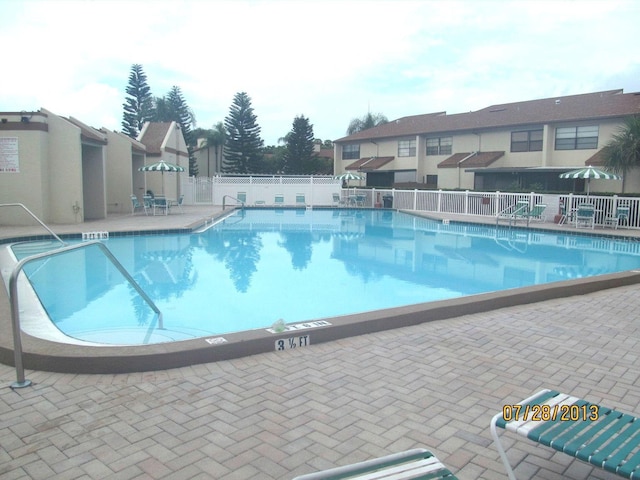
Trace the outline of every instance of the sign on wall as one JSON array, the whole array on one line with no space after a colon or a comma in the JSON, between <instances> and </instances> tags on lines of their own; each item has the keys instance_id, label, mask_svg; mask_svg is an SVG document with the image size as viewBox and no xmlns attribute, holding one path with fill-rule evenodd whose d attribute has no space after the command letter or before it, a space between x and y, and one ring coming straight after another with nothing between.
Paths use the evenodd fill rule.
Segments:
<instances>
[{"instance_id":1,"label":"sign on wall","mask_svg":"<svg viewBox=\"0 0 640 480\"><path fill-rule=\"evenodd\" d=\"M19 173L19 160L18 137L0 137L0 173Z\"/></svg>"}]
</instances>

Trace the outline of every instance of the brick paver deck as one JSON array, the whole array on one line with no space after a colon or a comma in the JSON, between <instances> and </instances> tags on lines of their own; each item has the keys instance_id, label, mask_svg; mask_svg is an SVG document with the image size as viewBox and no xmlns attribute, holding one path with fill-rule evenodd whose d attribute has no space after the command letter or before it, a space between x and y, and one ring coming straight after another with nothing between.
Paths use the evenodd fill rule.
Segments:
<instances>
[{"instance_id":1,"label":"brick paver deck","mask_svg":"<svg viewBox=\"0 0 640 480\"><path fill-rule=\"evenodd\" d=\"M506 479L489 434L489 419L504 403L515 402L544 387L559 389L640 415L639 321L640 298L633 286L581 296L506 309L337 341L311 347L165 371L118 375L75 375L27 371L33 386L14 391L8 387L15 377L12 367L0 366L0 477L8 479L29 478L47 479L93 478L136 479L150 478L279 479L415 447L429 447L463 479ZM507 434L508 455L519 465L515 472L525 479L559 479L616 478L563 455Z\"/></svg>"},{"instance_id":2,"label":"brick paver deck","mask_svg":"<svg viewBox=\"0 0 640 480\"><path fill-rule=\"evenodd\" d=\"M462 479L504 480L506 476L489 434L489 419L507 403L513 403L544 387L569 392L640 416L640 334L638 286L631 286L430 323L296 349L164 371L114 375L80 375L26 371L34 386L15 390L8 387L15 379L14 368L0 364L0 479L65 479L86 478L115 479L287 479L303 473L359 461L415 447L429 448ZM563 455L508 434L502 434L519 479L609 479L618 478Z\"/></svg>"}]
</instances>

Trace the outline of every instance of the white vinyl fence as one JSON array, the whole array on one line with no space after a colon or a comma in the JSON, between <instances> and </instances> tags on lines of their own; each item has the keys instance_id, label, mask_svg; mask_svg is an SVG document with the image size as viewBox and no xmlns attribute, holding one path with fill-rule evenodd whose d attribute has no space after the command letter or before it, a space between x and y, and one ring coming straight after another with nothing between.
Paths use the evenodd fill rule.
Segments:
<instances>
[{"instance_id":1,"label":"white vinyl fence","mask_svg":"<svg viewBox=\"0 0 640 480\"><path fill-rule=\"evenodd\" d=\"M364 197L364 208L383 207L385 196L394 209L441 213L494 216L520 201L527 201L531 207L541 203L546 205L545 222L553 222L562 209L570 211L585 202L593 204L598 216L597 223L607 216L614 216L618 206L622 205L630 207L629 228L640 228L640 197L602 196L594 195L494 192L427 190L405 190L374 188L341 188L341 182L332 177L300 176L240 176L228 177L190 177L182 184L182 191L185 195L185 204L194 204L235 205L238 198L243 199L246 205L263 204L268 206L275 205L275 195L284 195L284 205L295 205L296 195L305 194L305 204L313 206L334 206L333 194L337 192L343 199L359 196Z\"/></svg>"},{"instance_id":2,"label":"white vinyl fence","mask_svg":"<svg viewBox=\"0 0 640 480\"><path fill-rule=\"evenodd\" d=\"M333 194L341 194L341 182L329 176L219 176L217 177L189 177L182 183L182 192L185 196L184 203L188 205L204 204L215 205L235 205L241 201L246 205L262 204L267 206L274 205L276 196L284 196L284 205L296 205L296 196L303 195L307 205L332 205L333 199Z\"/></svg>"}]
</instances>

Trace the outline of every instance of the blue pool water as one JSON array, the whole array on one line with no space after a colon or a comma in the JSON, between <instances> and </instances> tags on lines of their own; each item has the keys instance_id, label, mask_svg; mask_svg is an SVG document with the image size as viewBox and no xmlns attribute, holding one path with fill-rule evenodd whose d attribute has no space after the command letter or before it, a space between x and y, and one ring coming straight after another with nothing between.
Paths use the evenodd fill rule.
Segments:
<instances>
[{"instance_id":1,"label":"blue pool water","mask_svg":"<svg viewBox=\"0 0 640 480\"><path fill-rule=\"evenodd\" d=\"M455 223L446 224L398 212L375 210L242 210L201 233L113 237L104 242L163 312L162 329L153 311L95 246L27 264L26 272L46 312L59 330L76 339L108 344L145 344L221 335L232 332L271 327L278 320L293 323L557 281L640 268L640 244L617 239ZM12 247L17 257L26 255L24 244Z\"/></svg>"}]
</instances>

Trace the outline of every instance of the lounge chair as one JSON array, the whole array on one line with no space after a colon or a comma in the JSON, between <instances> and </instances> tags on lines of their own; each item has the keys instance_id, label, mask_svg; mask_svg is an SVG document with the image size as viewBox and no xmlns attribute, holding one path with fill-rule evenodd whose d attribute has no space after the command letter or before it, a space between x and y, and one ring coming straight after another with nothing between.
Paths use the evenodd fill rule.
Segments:
<instances>
[{"instance_id":1,"label":"lounge chair","mask_svg":"<svg viewBox=\"0 0 640 480\"><path fill-rule=\"evenodd\" d=\"M495 415L491 421L491 433L510 480L515 480L516 478L497 433L497 427L513 432L605 470L629 479L640 479L640 419L557 391L545 389L515 405L505 405L502 412Z\"/></svg>"},{"instance_id":2,"label":"lounge chair","mask_svg":"<svg viewBox=\"0 0 640 480\"><path fill-rule=\"evenodd\" d=\"M532 209L524 214L527 220L527 225L532 221L537 221L541 222L544 221L544 212L547 206L546 204L536 204Z\"/></svg>"},{"instance_id":3,"label":"lounge chair","mask_svg":"<svg viewBox=\"0 0 640 480\"><path fill-rule=\"evenodd\" d=\"M529 209L529 202L525 200L517 201L515 205L511 205L500 212L496 216L496 227L501 219L505 219L509 221L510 226L512 222L516 223L518 219L526 218L526 214L528 213Z\"/></svg>"},{"instance_id":4,"label":"lounge chair","mask_svg":"<svg viewBox=\"0 0 640 480\"><path fill-rule=\"evenodd\" d=\"M280 194L276 194L274 197L274 205L277 206L281 207L284 206L284 195Z\"/></svg>"},{"instance_id":5,"label":"lounge chair","mask_svg":"<svg viewBox=\"0 0 640 480\"><path fill-rule=\"evenodd\" d=\"M146 216L148 213L146 203L141 204L136 196L132 194L131 196L132 206L132 215L134 215L137 208L138 209L142 209L145 213Z\"/></svg>"},{"instance_id":6,"label":"lounge chair","mask_svg":"<svg viewBox=\"0 0 640 480\"><path fill-rule=\"evenodd\" d=\"M293 480L315 480L362 479L372 480L377 479L435 479L458 480L431 452L424 449L414 449L408 451L390 455L371 460L319 472L298 476Z\"/></svg>"},{"instance_id":7,"label":"lounge chair","mask_svg":"<svg viewBox=\"0 0 640 480\"><path fill-rule=\"evenodd\" d=\"M628 225L629 221L629 210L630 210L628 206L621 206L616 209L616 214L613 216L609 216L605 218L604 222L604 226L608 226L615 227L616 230L620 224L624 223Z\"/></svg>"},{"instance_id":8,"label":"lounge chair","mask_svg":"<svg viewBox=\"0 0 640 480\"><path fill-rule=\"evenodd\" d=\"M594 230L595 222L595 210L593 205L589 204L580 204L575 214L575 227L578 228L582 225L586 227L590 226Z\"/></svg>"}]
</instances>

